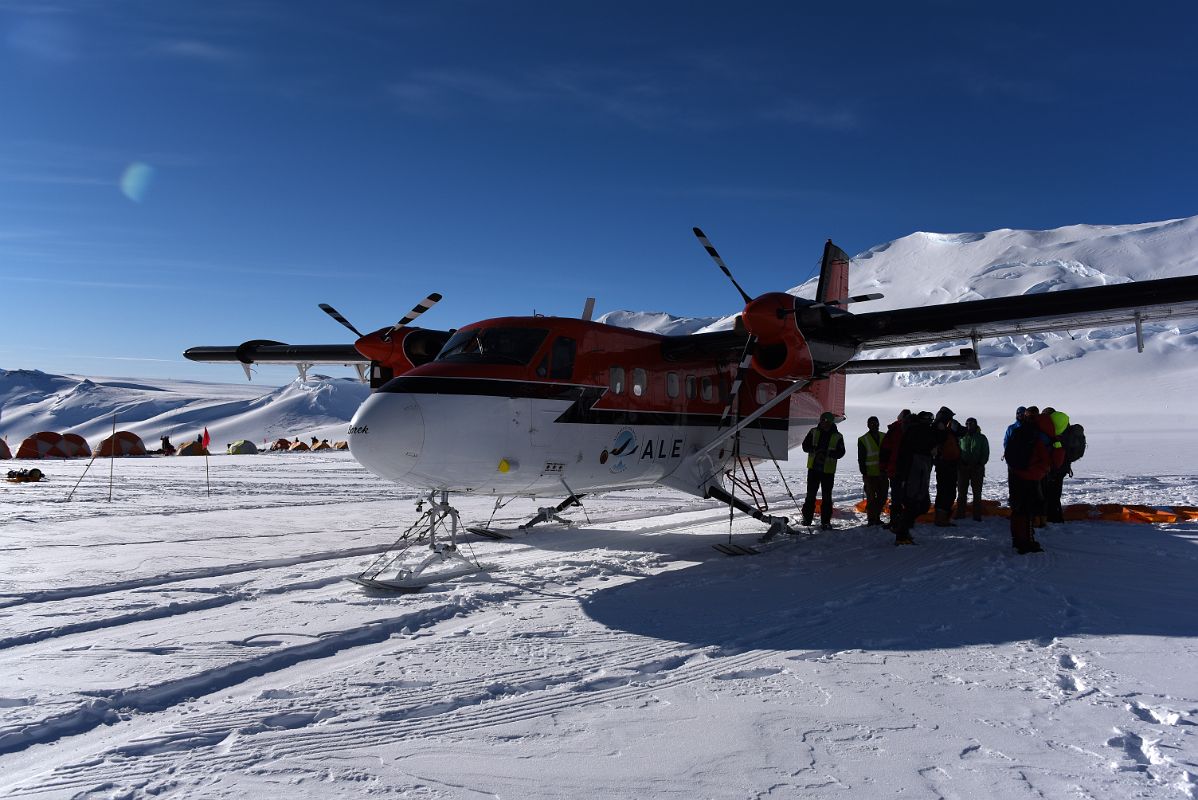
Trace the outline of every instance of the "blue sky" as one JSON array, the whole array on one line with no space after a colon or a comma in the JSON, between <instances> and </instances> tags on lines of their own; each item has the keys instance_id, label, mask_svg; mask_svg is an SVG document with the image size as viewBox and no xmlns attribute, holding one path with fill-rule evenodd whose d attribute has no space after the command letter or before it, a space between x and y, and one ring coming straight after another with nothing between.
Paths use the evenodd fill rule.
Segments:
<instances>
[{"instance_id":1,"label":"blue sky","mask_svg":"<svg viewBox=\"0 0 1198 800\"><path fill-rule=\"evenodd\" d=\"M598 297L598 311L624 308L709 316L737 310L738 297L695 242L689 228L703 226L750 293L789 288L809 277L829 236L852 254L917 230L963 231L1151 221L1198 214L1196 126L1198 3L854 3L836 9L805 3L454 2L20 2L0 0L0 265L8 336L0 348L0 369L236 381L237 367L191 365L179 356L187 346L269 338L298 343L345 342L350 335L316 308L328 301L364 331L392 323L431 290L446 297L422 322L441 329L512 312L578 315L586 295ZM259 376L267 384L289 380L287 370L266 368Z\"/></svg>"}]
</instances>

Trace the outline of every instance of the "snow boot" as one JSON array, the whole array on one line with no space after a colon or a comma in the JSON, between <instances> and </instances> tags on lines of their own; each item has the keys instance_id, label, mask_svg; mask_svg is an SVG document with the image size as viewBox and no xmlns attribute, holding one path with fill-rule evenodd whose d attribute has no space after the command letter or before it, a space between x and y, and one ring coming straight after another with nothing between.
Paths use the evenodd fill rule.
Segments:
<instances>
[{"instance_id":1,"label":"snow boot","mask_svg":"<svg viewBox=\"0 0 1198 800\"><path fill-rule=\"evenodd\" d=\"M936 508L934 514L934 526L939 527L956 527L955 523L952 522L950 516L950 511L946 509L942 509Z\"/></svg>"},{"instance_id":2,"label":"snow boot","mask_svg":"<svg viewBox=\"0 0 1198 800\"><path fill-rule=\"evenodd\" d=\"M1021 555L1036 552L1042 552L1042 547L1034 539L1031 519L1026 515L1011 515L1010 522L1012 537L1012 545L1017 553Z\"/></svg>"}]
</instances>

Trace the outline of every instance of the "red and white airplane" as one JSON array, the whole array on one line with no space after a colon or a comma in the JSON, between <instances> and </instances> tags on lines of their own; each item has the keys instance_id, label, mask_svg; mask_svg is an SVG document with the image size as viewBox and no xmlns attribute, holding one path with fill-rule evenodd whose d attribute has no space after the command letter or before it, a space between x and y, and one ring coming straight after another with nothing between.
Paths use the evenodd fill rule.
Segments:
<instances>
[{"instance_id":1,"label":"red and white airplane","mask_svg":"<svg viewBox=\"0 0 1198 800\"><path fill-rule=\"evenodd\" d=\"M981 338L1123 324L1141 323L1198 314L1198 276L859 314L849 312L847 305L879 296L848 296L849 257L830 241L825 246L815 300L775 291L753 298L742 289L701 230L694 232L746 301L731 331L675 336L647 333L590 321L590 301L582 319L529 316L497 317L443 332L410 327L411 322L441 298L432 294L395 325L364 335L326 304L321 307L360 337L353 345L292 345L256 339L236 347L196 347L184 354L195 361L238 361L246 367L255 362L311 364L356 364L363 376L369 367L373 392L356 413L349 428L351 454L378 476L432 493L434 513L457 524L457 514L447 502L450 493L567 498L560 506L544 508L529 524L550 520L585 494L659 485L726 503L769 524L771 532L793 532L785 517L773 516L737 496L728 479L735 458L783 460L824 410L843 418L846 373L979 369L975 349L963 349L957 356L857 360L865 350Z\"/></svg>"}]
</instances>

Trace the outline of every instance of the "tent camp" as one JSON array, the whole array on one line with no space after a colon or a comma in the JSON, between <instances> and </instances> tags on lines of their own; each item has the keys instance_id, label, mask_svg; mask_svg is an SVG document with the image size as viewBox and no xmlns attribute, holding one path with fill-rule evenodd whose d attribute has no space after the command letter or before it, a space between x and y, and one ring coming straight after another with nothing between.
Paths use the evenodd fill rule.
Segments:
<instances>
[{"instance_id":1,"label":"tent camp","mask_svg":"<svg viewBox=\"0 0 1198 800\"><path fill-rule=\"evenodd\" d=\"M116 433L104 439L98 446L95 452L97 457L107 457L142 456L147 455L147 451L140 437L129 431L117 431Z\"/></svg>"},{"instance_id":2,"label":"tent camp","mask_svg":"<svg viewBox=\"0 0 1198 800\"><path fill-rule=\"evenodd\" d=\"M238 440L227 446L227 454L233 455L248 454L254 454L258 453L258 448L252 441L244 440Z\"/></svg>"},{"instance_id":3,"label":"tent camp","mask_svg":"<svg viewBox=\"0 0 1198 800\"><path fill-rule=\"evenodd\" d=\"M320 451L329 450L333 449L327 440L322 440L321 442L311 447L311 451Z\"/></svg>"},{"instance_id":4,"label":"tent camp","mask_svg":"<svg viewBox=\"0 0 1198 800\"><path fill-rule=\"evenodd\" d=\"M349 450L349 446L347 441L338 441L333 444L333 449L338 450Z\"/></svg>"},{"instance_id":5,"label":"tent camp","mask_svg":"<svg viewBox=\"0 0 1198 800\"><path fill-rule=\"evenodd\" d=\"M290 447L292 443L291 441L283 438L280 438L273 443L270 447L270 451L287 451Z\"/></svg>"},{"instance_id":6,"label":"tent camp","mask_svg":"<svg viewBox=\"0 0 1198 800\"><path fill-rule=\"evenodd\" d=\"M12 458L12 454L5 440L0 439L0 460Z\"/></svg>"},{"instance_id":7,"label":"tent camp","mask_svg":"<svg viewBox=\"0 0 1198 800\"><path fill-rule=\"evenodd\" d=\"M61 434L46 431L36 433L26 438L19 447L15 457L19 459L64 458L66 457L57 447L62 438Z\"/></svg>"},{"instance_id":8,"label":"tent camp","mask_svg":"<svg viewBox=\"0 0 1198 800\"><path fill-rule=\"evenodd\" d=\"M202 456L209 455L208 451L197 441L191 440L177 448L175 455L180 456Z\"/></svg>"},{"instance_id":9,"label":"tent camp","mask_svg":"<svg viewBox=\"0 0 1198 800\"><path fill-rule=\"evenodd\" d=\"M57 444L57 448L64 458L83 458L90 457L92 453L91 449L86 440L77 434L69 433L63 435Z\"/></svg>"},{"instance_id":10,"label":"tent camp","mask_svg":"<svg viewBox=\"0 0 1198 800\"><path fill-rule=\"evenodd\" d=\"M307 451L310 449L307 443L298 441L290 444L288 450L292 452Z\"/></svg>"}]
</instances>

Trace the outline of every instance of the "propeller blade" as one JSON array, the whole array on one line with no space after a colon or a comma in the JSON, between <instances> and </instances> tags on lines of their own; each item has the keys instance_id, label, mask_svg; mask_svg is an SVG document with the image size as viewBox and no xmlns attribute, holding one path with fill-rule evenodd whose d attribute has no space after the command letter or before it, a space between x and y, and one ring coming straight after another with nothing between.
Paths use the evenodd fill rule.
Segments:
<instances>
[{"instance_id":1,"label":"propeller blade","mask_svg":"<svg viewBox=\"0 0 1198 800\"><path fill-rule=\"evenodd\" d=\"M757 340L755 336L750 336L747 340L731 386L727 404L722 413L717 429L722 428L726 422L739 417L738 395L744 380L745 375L751 365Z\"/></svg>"},{"instance_id":2,"label":"propeller blade","mask_svg":"<svg viewBox=\"0 0 1198 800\"><path fill-rule=\"evenodd\" d=\"M396 330L409 324L438 303L442 298L441 294L434 292L419 303L406 315L393 326L392 331Z\"/></svg>"},{"instance_id":3,"label":"propeller blade","mask_svg":"<svg viewBox=\"0 0 1198 800\"><path fill-rule=\"evenodd\" d=\"M318 307L327 314L347 328L360 338L364 335L359 331L343 316L335 309L331 306L325 303L320 303Z\"/></svg>"},{"instance_id":4,"label":"propeller blade","mask_svg":"<svg viewBox=\"0 0 1198 800\"><path fill-rule=\"evenodd\" d=\"M752 299L739 284L732 275L729 269L704 233L698 227L694 227L693 232L707 251L711 257L740 293L747 305Z\"/></svg>"}]
</instances>

